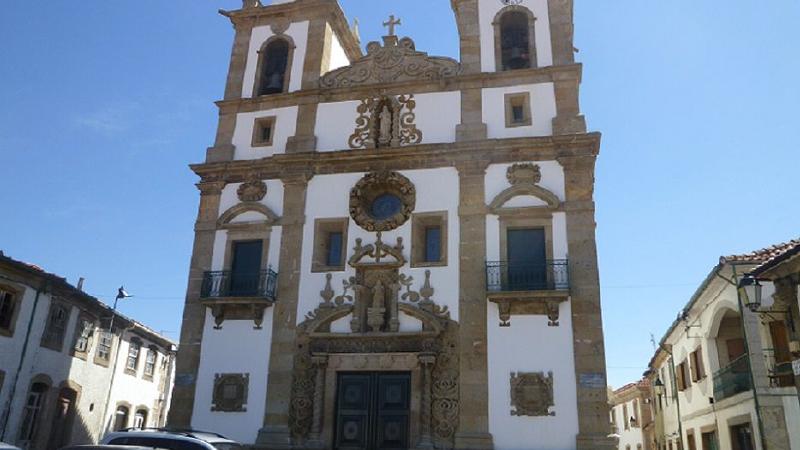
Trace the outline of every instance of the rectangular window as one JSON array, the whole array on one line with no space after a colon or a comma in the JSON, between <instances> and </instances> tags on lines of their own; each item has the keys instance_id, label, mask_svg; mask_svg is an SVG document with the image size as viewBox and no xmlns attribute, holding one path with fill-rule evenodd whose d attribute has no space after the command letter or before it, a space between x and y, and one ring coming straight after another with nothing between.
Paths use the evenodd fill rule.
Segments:
<instances>
[{"instance_id":1,"label":"rectangular window","mask_svg":"<svg viewBox=\"0 0 800 450\"><path fill-rule=\"evenodd\" d=\"M685 361L677 366L677 386L679 391L684 391L691 386L688 369L688 361Z\"/></svg>"},{"instance_id":2,"label":"rectangular window","mask_svg":"<svg viewBox=\"0 0 800 450\"><path fill-rule=\"evenodd\" d=\"M69 306L52 300L49 312L48 317L42 337L41 346L59 352L63 350L63 344L70 313Z\"/></svg>"},{"instance_id":3,"label":"rectangular window","mask_svg":"<svg viewBox=\"0 0 800 450\"><path fill-rule=\"evenodd\" d=\"M441 259L441 228L438 226L430 226L425 228L425 262L431 263L432 262L439 262Z\"/></svg>"},{"instance_id":4,"label":"rectangular window","mask_svg":"<svg viewBox=\"0 0 800 450\"><path fill-rule=\"evenodd\" d=\"M109 364L113 342L113 334L105 330L99 333L99 337L95 357L95 363L106 366Z\"/></svg>"},{"instance_id":5,"label":"rectangular window","mask_svg":"<svg viewBox=\"0 0 800 450\"><path fill-rule=\"evenodd\" d=\"M716 435L716 432L712 431L712 432L701 433L702 450L719 450L718 447Z\"/></svg>"},{"instance_id":6,"label":"rectangular window","mask_svg":"<svg viewBox=\"0 0 800 450\"><path fill-rule=\"evenodd\" d=\"M702 356L702 348L698 347L691 355L691 359L692 367L691 366L692 381L695 382L702 380L706 377Z\"/></svg>"},{"instance_id":7,"label":"rectangular window","mask_svg":"<svg viewBox=\"0 0 800 450\"><path fill-rule=\"evenodd\" d=\"M424 267L447 266L447 211L440 212L418 213L413 214L412 219L412 236L411 263L412 267Z\"/></svg>"},{"instance_id":8,"label":"rectangular window","mask_svg":"<svg viewBox=\"0 0 800 450\"><path fill-rule=\"evenodd\" d=\"M341 231L328 232L327 256L326 260L327 262L327 266L331 267L340 265L342 260L343 234Z\"/></svg>"},{"instance_id":9,"label":"rectangular window","mask_svg":"<svg viewBox=\"0 0 800 450\"><path fill-rule=\"evenodd\" d=\"M91 339L94 332L94 322L87 317L81 316L78 320L75 338L75 342L73 348L75 353L85 354L89 351Z\"/></svg>"},{"instance_id":10,"label":"rectangular window","mask_svg":"<svg viewBox=\"0 0 800 450\"><path fill-rule=\"evenodd\" d=\"M334 218L330 219L315 219L314 248L312 262L312 272L332 272L345 270L346 257L347 253L347 234L349 223L349 218Z\"/></svg>"},{"instance_id":11,"label":"rectangular window","mask_svg":"<svg viewBox=\"0 0 800 450\"><path fill-rule=\"evenodd\" d=\"M253 147L264 147L273 145L273 141L276 119L274 116L270 116L256 119L254 125L252 144Z\"/></svg>"},{"instance_id":12,"label":"rectangular window","mask_svg":"<svg viewBox=\"0 0 800 450\"><path fill-rule=\"evenodd\" d=\"M15 318L16 306L16 296L11 292L0 287L0 334L10 336L13 332L13 327Z\"/></svg>"},{"instance_id":13,"label":"rectangular window","mask_svg":"<svg viewBox=\"0 0 800 450\"><path fill-rule=\"evenodd\" d=\"M152 379L154 374L156 364L157 356L157 351L152 347L148 349L145 361L144 374L146 378Z\"/></svg>"},{"instance_id":14,"label":"rectangular window","mask_svg":"<svg viewBox=\"0 0 800 450\"><path fill-rule=\"evenodd\" d=\"M730 432L732 444L732 450L754 450L755 448L753 438L752 426L748 423L743 424L730 427Z\"/></svg>"},{"instance_id":15,"label":"rectangular window","mask_svg":"<svg viewBox=\"0 0 800 450\"><path fill-rule=\"evenodd\" d=\"M525 92L523 93L506 94L505 99L505 120L507 128L526 126L532 125L531 109L530 104L531 104L530 93Z\"/></svg>"},{"instance_id":16,"label":"rectangular window","mask_svg":"<svg viewBox=\"0 0 800 450\"><path fill-rule=\"evenodd\" d=\"M687 434L687 444L688 450L697 450L696 442L695 440L695 436L693 432Z\"/></svg>"},{"instance_id":17,"label":"rectangular window","mask_svg":"<svg viewBox=\"0 0 800 450\"><path fill-rule=\"evenodd\" d=\"M23 416L19 432L18 444L23 444L23 448L26 448L36 436L39 418L44 402L48 386L42 383L34 383L28 395L23 411Z\"/></svg>"},{"instance_id":18,"label":"rectangular window","mask_svg":"<svg viewBox=\"0 0 800 450\"><path fill-rule=\"evenodd\" d=\"M126 372L130 373L135 375L138 368L138 364L139 356L141 348L141 342L135 338L130 341L126 363Z\"/></svg>"}]
</instances>

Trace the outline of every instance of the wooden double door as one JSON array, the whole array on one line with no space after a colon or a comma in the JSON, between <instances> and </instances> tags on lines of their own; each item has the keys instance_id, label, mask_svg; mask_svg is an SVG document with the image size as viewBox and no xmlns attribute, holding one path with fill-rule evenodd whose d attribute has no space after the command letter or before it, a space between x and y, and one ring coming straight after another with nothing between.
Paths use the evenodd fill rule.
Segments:
<instances>
[{"instance_id":1,"label":"wooden double door","mask_svg":"<svg viewBox=\"0 0 800 450\"><path fill-rule=\"evenodd\" d=\"M411 377L409 372L360 372L346 373L337 374L336 418L334 448L338 450L364 450L409 449L410 402Z\"/></svg>"}]
</instances>

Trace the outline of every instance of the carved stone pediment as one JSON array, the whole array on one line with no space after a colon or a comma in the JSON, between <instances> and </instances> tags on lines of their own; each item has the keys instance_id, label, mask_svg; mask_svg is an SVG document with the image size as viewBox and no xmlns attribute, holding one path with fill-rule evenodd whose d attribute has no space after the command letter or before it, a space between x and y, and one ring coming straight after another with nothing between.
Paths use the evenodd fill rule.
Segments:
<instances>
[{"instance_id":1,"label":"carved stone pediment","mask_svg":"<svg viewBox=\"0 0 800 450\"><path fill-rule=\"evenodd\" d=\"M433 81L456 76L461 73L461 66L456 60L444 57L433 57L424 52L416 51L414 41L406 36L398 41L396 36L386 36L383 47L379 42L370 42L367 46L367 55L350 65L325 74L320 81L321 88L334 88L409 81Z\"/></svg>"}]
</instances>

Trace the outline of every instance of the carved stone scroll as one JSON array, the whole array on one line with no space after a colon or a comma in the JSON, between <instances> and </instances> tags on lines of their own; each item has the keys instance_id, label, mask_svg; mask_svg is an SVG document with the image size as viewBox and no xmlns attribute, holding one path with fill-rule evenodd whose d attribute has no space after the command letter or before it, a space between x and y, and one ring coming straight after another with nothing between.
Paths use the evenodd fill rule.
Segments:
<instances>
[{"instance_id":1,"label":"carved stone scroll","mask_svg":"<svg viewBox=\"0 0 800 450\"><path fill-rule=\"evenodd\" d=\"M325 74L320 81L321 88L342 88L367 85L409 81L436 81L459 75L462 69L459 63L454 59L442 57L433 57L423 52L416 51L414 41L407 37L398 40L391 36L384 39L383 47L379 42L370 42L367 46L367 55L350 65Z\"/></svg>"}]
</instances>

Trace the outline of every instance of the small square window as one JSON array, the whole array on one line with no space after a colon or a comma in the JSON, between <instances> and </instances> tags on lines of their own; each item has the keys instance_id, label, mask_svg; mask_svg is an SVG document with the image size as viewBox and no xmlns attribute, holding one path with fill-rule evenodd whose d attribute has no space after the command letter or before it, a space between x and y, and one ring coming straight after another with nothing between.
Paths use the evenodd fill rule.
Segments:
<instances>
[{"instance_id":1,"label":"small square window","mask_svg":"<svg viewBox=\"0 0 800 450\"><path fill-rule=\"evenodd\" d=\"M506 127L508 128L532 125L531 109L530 102L530 93L524 92L525 93L506 94L505 99L505 111Z\"/></svg>"},{"instance_id":2,"label":"small square window","mask_svg":"<svg viewBox=\"0 0 800 450\"><path fill-rule=\"evenodd\" d=\"M442 212L420 213L412 215L412 238L411 261L412 267L422 267L447 266L447 211Z\"/></svg>"},{"instance_id":3,"label":"small square window","mask_svg":"<svg viewBox=\"0 0 800 450\"><path fill-rule=\"evenodd\" d=\"M318 219L315 221L314 244L314 249L312 263L312 272L324 272L341 271L345 270L347 238L347 229L349 225L349 219L345 218L335 218L333 219Z\"/></svg>"},{"instance_id":4,"label":"small square window","mask_svg":"<svg viewBox=\"0 0 800 450\"><path fill-rule=\"evenodd\" d=\"M252 144L253 147L261 147L273 145L273 140L275 129L276 118L273 116L256 119L254 125Z\"/></svg>"}]
</instances>

